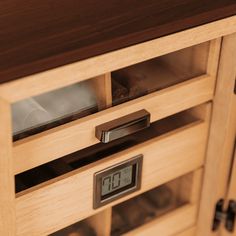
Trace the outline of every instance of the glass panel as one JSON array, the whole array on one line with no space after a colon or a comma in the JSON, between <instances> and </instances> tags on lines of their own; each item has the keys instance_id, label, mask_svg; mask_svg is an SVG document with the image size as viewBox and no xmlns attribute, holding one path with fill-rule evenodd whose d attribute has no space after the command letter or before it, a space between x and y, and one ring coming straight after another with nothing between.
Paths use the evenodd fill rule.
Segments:
<instances>
[{"instance_id":1,"label":"glass panel","mask_svg":"<svg viewBox=\"0 0 236 236\"><path fill-rule=\"evenodd\" d=\"M17 102L12 105L12 113L13 133L14 141L28 136L48 129L65 123L85 116L94 113L98 110L96 94L90 80L59 89Z\"/></svg>"},{"instance_id":2,"label":"glass panel","mask_svg":"<svg viewBox=\"0 0 236 236\"><path fill-rule=\"evenodd\" d=\"M204 74L206 73L209 49L209 42L202 44L185 49L144 62L115 71L112 74L112 92L113 106L135 98L154 92L185 81Z\"/></svg>"},{"instance_id":3,"label":"glass panel","mask_svg":"<svg viewBox=\"0 0 236 236\"><path fill-rule=\"evenodd\" d=\"M168 183L151 190L138 196L113 207L112 214L112 231L111 235L116 236L121 235L133 229L151 221L156 218L161 216L187 203L185 199L182 199L179 189L181 185L181 181L189 177L188 174L187 176L181 177Z\"/></svg>"},{"instance_id":4,"label":"glass panel","mask_svg":"<svg viewBox=\"0 0 236 236\"><path fill-rule=\"evenodd\" d=\"M14 141L27 137L80 118L94 113L102 109L108 108L111 104L116 105L124 102L168 87L207 73L206 72L209 50L209 42L201 44L147 61L112 72L111 77L107 76L101 76L59 89L20 101L12 105L12 113L13 137Z\"/></svg>"}]
</instances>

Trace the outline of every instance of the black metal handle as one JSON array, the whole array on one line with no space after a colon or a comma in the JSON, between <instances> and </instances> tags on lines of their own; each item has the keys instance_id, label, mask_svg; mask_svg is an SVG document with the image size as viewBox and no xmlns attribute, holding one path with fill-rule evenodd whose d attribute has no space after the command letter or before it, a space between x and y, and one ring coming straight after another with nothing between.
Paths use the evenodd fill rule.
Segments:
<instances>
[{"instance_id":1,"label":"black metal handle","mask_svg":"<svg viewBox=\"0 0 236 236\"><path fill-rule=\"evenodd\" d=\"M150 126L150 113L143 109L134 113L127 115L109 122L107 122L103 124L96 127L96 130L95 135L100 141L104 143L108 143L112 141L126 136L147 128Z\"/></svg>"}]
</instances>

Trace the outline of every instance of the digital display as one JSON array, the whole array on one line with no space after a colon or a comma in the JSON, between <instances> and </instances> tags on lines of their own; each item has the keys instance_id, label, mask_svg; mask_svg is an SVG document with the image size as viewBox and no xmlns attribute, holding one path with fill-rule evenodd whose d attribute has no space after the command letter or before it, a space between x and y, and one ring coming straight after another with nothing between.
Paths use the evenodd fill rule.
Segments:
<instances>
[{"instance_id":1,"label":"digital display","mask_svg":"<svg viewBox=\"0 0 236 236\"><path fill-rule=\"evenodd\" d=\"M132 174L133 166L128 166L104 177L102 179L102 186L101 195L103 196L115 191L126 186L130 185L132 182Z\"/></svg>"},{"instance_id":2,"label":"digital display","mask_svg":"<svg viewBox=\"0 0 236 236\"><path fill-rule=\"evenodd\" d=\"M120 198L127 195L139 190L141 187L141 179L142 169L143 155L141 154L111 166L99 171L99 172L94 173L94 183L93 204L93 208L96 209Z\"/></svg>"}]
</instances>

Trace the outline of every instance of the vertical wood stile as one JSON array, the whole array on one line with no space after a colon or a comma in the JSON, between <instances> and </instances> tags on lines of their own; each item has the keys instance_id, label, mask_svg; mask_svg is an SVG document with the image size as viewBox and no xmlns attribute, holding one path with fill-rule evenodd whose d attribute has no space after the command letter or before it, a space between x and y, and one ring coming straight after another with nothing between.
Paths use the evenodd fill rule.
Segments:
<instances>
[{"instance_id":1,"label":"vertical wood stile","mask_svg":"<svg viewBox=\"0 0 236 236\"><path fill-rule=\"evenodd\" d=\"M15 235L15 190L13 169L12 150L12 145L11 122L11 115L10 104L0 98L0 236L11 236Z\"/></svg>"},{"instance_id":2,"label":"vertical wood stile","mask_svg":"<svg viewBox=\"0 0 236 236\"><path fill-rule=\"evenodd\" d=\"M98 109L101 110L108 108L112 106L112 102L111 81L111 75L110 73L106 73L106 74L96 77L93 79L94 87L97 97L98 105Z\"/></svg>"},{"instance_id":3,"label":"vertical wood stile","mask_svg":"<svg viewBox=\"0 0 236 236\"><path fill-rule=\"evenodd\" d=\"M219 62L220 55L222 42L222 38L218 38L218 39L213 40L210 42L209 55L207 65L207 74L210 75L215 78L217 77Z\"/></svg>"},{"instance_id":4,"label":"vertical wood stile","mask_svg":"<svg viewBox=\"0 0 236 236\"><path fill-rule=\"evenodd\" d=\"M236 126L235 122L236 116L234 108L234 96L233 92L236 73L236 34L235 34L224 37L222 45L218 76L216 90L213 105L212 121L210 131L208 148L206 156L206 161L202 197L200 207L200 212L198 220L198 228L197 235L200 236L206 235L209 236L217 234L211 231L215 205L220 198L224 198L227 188L228 174L230 169ZM216 67L209 65L209 68Z\"/></svg>"},{"instance_id":5,"label":"vertical wood stile","mask_svg":"<svg viewBox=\"0 0 236 236\"><path fill-rule=\"evenodd\" d=\"M108 208L91 217L87 220L89 225L93 227L95 231L97 236L109 236L111 232L112 216L112 208Z\"/></svg>"}]
</instances>

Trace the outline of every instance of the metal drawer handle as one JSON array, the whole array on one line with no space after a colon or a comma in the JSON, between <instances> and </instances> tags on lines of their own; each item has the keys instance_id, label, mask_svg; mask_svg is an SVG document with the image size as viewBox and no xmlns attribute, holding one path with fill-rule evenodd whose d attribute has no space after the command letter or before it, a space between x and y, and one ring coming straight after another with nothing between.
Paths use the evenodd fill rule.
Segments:
<instances>
[{"instance_id":1,"label":"metal drawer handle","mask_svg":"<svg viewBox=\"0 0 236 236\"><path fill-rule=\"evenodd\" d=\"M108 143L114 140L121 138L139 131L148 128L150 125L150 113L143 109L134 113L127 115L109 122L107 122L96 127L95 135L97 139L104 143Z\"/></svg>"}]
</instances>

